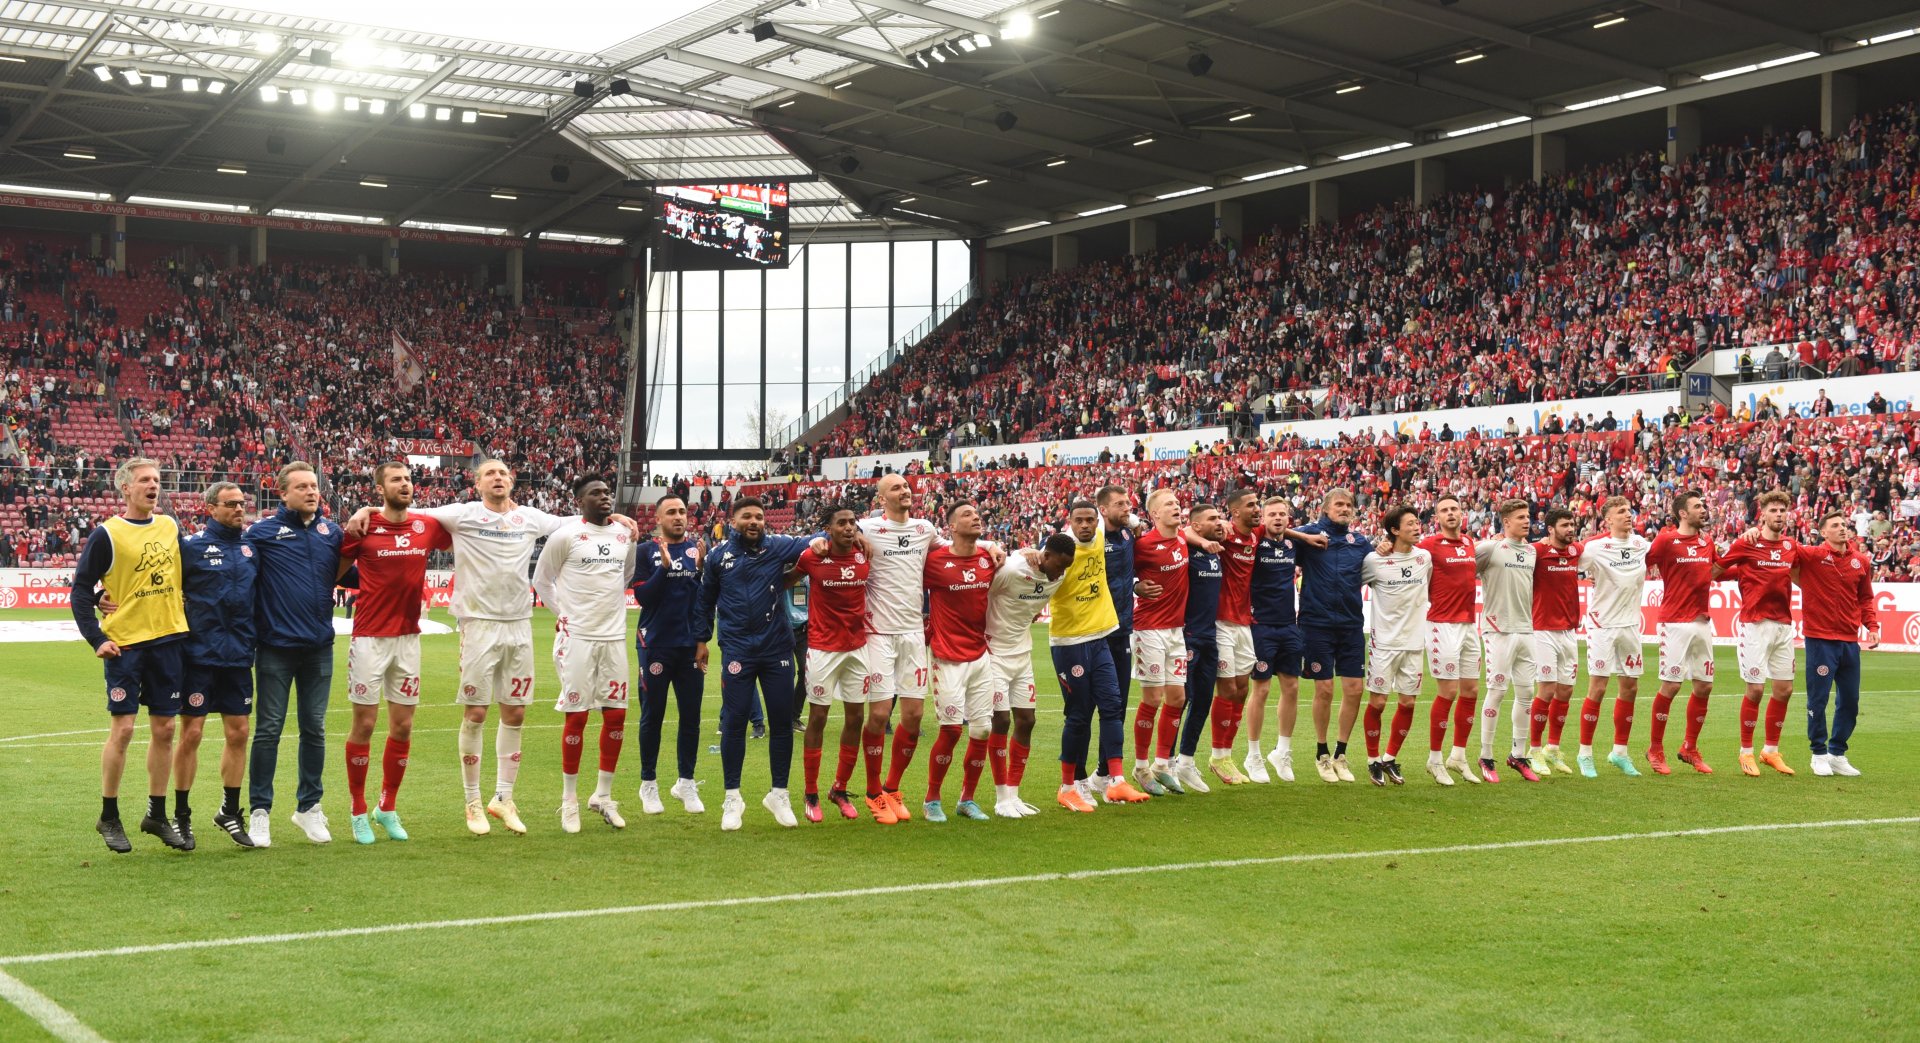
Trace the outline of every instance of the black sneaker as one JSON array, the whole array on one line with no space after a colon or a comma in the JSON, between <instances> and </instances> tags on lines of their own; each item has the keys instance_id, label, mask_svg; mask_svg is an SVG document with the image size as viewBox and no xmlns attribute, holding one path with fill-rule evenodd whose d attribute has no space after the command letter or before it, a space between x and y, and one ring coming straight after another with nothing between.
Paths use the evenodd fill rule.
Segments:
<instances>
[{"instance_id":1,"label":"black sneaker","mask_svg":"<svg viewBox=\"0 0 1920 1043\"><path fill-rule=\"evenodd\" d=\"M222 811L215 814L213 820L215 825L226 832L238 846L251 848L255 846L243 817L236 815L229 815Z\"/></svg>"},{"instance_id":2,"label":"black sneaker","mask_svg":"<svg viewBox=\"0 0 1920 1043\"><path fill-rule=\"evenodd\" d=\"M1382 761L1369 761L1367 767L1370 780L1375 786L1385 786L1385 781Z\"/></svg>"},{"instance_id":3,"label":"black sneaker","mask_svg":"<svg viewBox=\"0 0 1920 1043\"><path fill-rule=\"evenodd\" d=\"M751 739L764 739L767 735L767 726L764 721L752 722L751 735Z\"/></svg>"},{"instance_id":4,"label":"black sneaker","mask_svg":"<svg viewBox=\"0 0 1920 1043\"><path fill-rule=\"evenodd\" d=\"M127 853L131 851L131 845L119 818L110 819L102 818L96 824L96 830L103 838L109 850L116 853Z\"/></svg>"},{"instance_id":5,"label":"black sneaker","mask_svg":"<svg viewBox=\"0 0 1920 1043\"><path fill-rule=\"evenodd\" d=\"M1395 759L1390 757L1380 762L1380 766L1389 781L1395 785L1404 785L1405 779Z\"/></svg>"},{"instance_id":6,"label":"black sneaker","mask_svg":"<svg viewBox=\"0 0 1920 1043\"><path fill-rule=\"evenodd\" d=\"M187 816L181 816L174 820L175 828L185 845L180 850L189 851L194 850L196 846L196 839L191 827L191 818Z\"/></svg>"},{"instance_id":7,"label":"black sneaker","mask_svg":"<svg viewBox=\"0 0 1920 1043\"><path fill-rule=\"evenodd\" d=\"M159 838L168 847L180 850L187 850L186 841L181 837L171 821L163 817L155 817L150 815L143 818L140 827L141 831Z\"/></svg>"}]
</instances>

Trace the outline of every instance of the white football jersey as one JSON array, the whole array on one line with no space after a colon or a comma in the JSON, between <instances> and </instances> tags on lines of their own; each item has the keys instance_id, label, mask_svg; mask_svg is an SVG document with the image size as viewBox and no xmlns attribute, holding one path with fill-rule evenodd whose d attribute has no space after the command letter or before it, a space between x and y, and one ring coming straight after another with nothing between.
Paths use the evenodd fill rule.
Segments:
<instances>
[{"instance_id":1,"label":"white football jersey","mask_svg":"<svg viewBox=\"0 0 1920 1043\"><path fill-rule=\"evenodd\" d=\"M1432 555L1426 550L1416 547L1404 555L1371 553L1363 560L1362 583L1372 587L1370 629L1374 636L1373 647L1383 650L1421 651L1426 648L1428 588L1433 566Z\"/></svg>"},{"instance_id":2,"label":"white football jersey","mask_svg":"<svg viewBox=\"0 0 1920 1043\"><path fill-rule=\"evenodd\" d=\"M627 622L626 589L633 570L637 547L626 528L616 523L598 526L579 520L563 524L550 535L536 565L532 586L543 602L555 611L565 634L585 640L625 640Z\"/></svg>"},{"instance_id":3,"label":"white football jersey","mask_svg":"<svg viewBox=\"0 0 1920 1043\"><path fill-rule=\"evenodd\" d=\"M872 557L867 600L868 628L872 634L923 634L924 568L927 555L936 542L937 533L932 521L909 518L903 525L880 516L859 519L859 528L872 544Z\"/></svg>"},{"instance_id":4,"label":"white football jersey","mask_svg":"<svg viewBox=\"0 0 1920 1043\"><path fill-rule=\"evenodd\" d=\"M1533 632L1532 619L1533 579L1536 553L1530 543L1502 539L1480 540L1475 547L1476 569L1482 581L1484 618L1489 628L1499 633L1524 634Z\"/></svg>"},{"instance_id":5,"label":"white football jersey","mask_svg":"<svg viewBox=\"0 0 1920 1043\"><path fill-rule=\"evenodd\" d=\"M533 507L517 506L499 515L487 509L482 501L413 509L437 520L452 536L455 559L452 611L458 618L503 621L527 620L533 612L528 569L538 539L551 534L563 523L578 520L578 516L559 518Z\"/></svg>"},{"instance_id":6,"label":"white football jersey","mask_svg":"<svg viewBox=\"0 0 1920 1043\"><path fill-rule=\"evenodd\" d=\"M1592 581L1589 597L1588 617L1597 628L1642 627L1642 597L1647 574L1647 558L1651 543L1637 534L1630 533L1626 540L1618 540L1609 535L1588 540L1578 563Z\"/></svg>"},{"instance_id":7,"label":"white football jersey","mask_svg":"<svg viewBox=\"0 0 1920 1043\"><path fill-rule=\"evenodd\" d=\"M998 656L1030 654L1032 647L1031 627L1039 612L1046 608L1053 593L1065 579L1065 575L1051 580L1036 566L1028 563L1024 554L1017 551L1008 555L1006 562L995 575L989 588L989 604L987 618L987 634L989 653Z\"/></svg>"}]
</instances>

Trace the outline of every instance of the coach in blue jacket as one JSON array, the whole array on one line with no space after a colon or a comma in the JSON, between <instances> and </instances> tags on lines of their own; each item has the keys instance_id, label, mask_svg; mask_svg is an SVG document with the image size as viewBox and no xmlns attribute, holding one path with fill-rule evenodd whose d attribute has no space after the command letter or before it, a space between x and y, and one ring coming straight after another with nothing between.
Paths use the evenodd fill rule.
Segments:
<instances>
[{"instance_id":1,"label":"coach in blue jacket","mask_svg":"<svg viewBox=\"0 0 1920 1043\"><path fill-rule=\"evenodd\" d=\"M207 714L221 714L225 743L219 764L225 797L213 821L241 847L254 846L238 799L246 766L254 690L256 551L242 538L246 496L235 483L220 482L207 487L204 498L208 521L200 530L180 538L186 616L190 630L184 652L182 724L174 761L176 793L185 791L197 773L199 747ZM188 828L187 812L182 808L179 824L183 831Z\"/></svg>"},{"instance_id":2,"label":"coach in blue jacket","mask_svg":"<svg viewBox=\"0 0 1920 1043\"><path fill-rule=\"evenodd\" d=\"M1314 681L1313 715L1317 741L1317 763L1324 767L1339 766L1338 781L1355 781L1344 769L1347 740L1358 716L1361 703L1366 654L1362 600L1362 566L1374 543L1351 529L1357 510L1353 492L1337 487L1326 494L1321 519L1286 534L1295 540L1301 582L1299 616L1305 669L1302 675ZM1328 730L1335 676L1342 680L1339 739L1329 762Z\"/></svg>"},{"instance_id":3,"label":"coach in blue jacket","mask_svg":"<svg viewBox=\"0 0 1920 1043\"><path fill-rule=\"evenodd\" d=\"M278 472L282 508L251 525L244 537L257 562L255 613L257 632L257 719L250 760L250 833L257 846L267 846L279 742L291 692L296 688L300 731L295 823L316 844L330 841L325 815L320 806L325 758L325 718L333 669L333 593L343 536L339 525L319 515L320 497L317 475L309 463L295 461Z\"/></svg>"},{"instance_id":4,"label":"coach in blue jacket","mask_svg":"<svg viewBox=\"0 0 1920 1043\"><path fill-rule=\"evenodd\" d=\"M740 828L745 803L739 792L747 730L756 683L765 705L772 787L762 803L782 826L796 826L787 789L793 738L793 645L783 597L784 575L810 543L811 538L766 534L763 504L752 496L734 500L729 518L734 535L710 549L703 567L694 623L699 654L703 656L717 617L724 666L722 674L721 745L725 790L721 826L724 831Z\"/></svg>"},{"instance_id":5,"label":"coach in blue jacket","mask_svg":"<svg viewBox=\"0 0 1920 1043\"><path fill-rule=\"evenodd\" d=\"M658 539L638 546L632 588L640 610L636 643L642 705L640 721L641 801L647 814L662 810L656 779L665 707L670 689L677 707L677 780L670 791L691 814L705 811L694 781L707 657L705 646L694 637L694 612L699 593L700 556L697 542L689 537L687 505L680 496L664 496L655 506Z\"/></svg>"}]
</instances>

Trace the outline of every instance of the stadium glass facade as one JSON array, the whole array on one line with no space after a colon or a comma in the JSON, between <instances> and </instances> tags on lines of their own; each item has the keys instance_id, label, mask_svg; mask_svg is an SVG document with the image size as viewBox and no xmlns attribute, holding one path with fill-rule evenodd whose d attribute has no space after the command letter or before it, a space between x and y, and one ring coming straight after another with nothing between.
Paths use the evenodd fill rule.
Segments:
<instances>
[{"instance_id":1,"label":"stadium glass facade","mask_svg":"<svg viewBox=\"0 0 1920 1043\"><path fill-rule=\"evenodd\" d=\"M648 448L654 452L757 451L772 449L781 429L927 319L935 305L961 291L971 276L970 247L958 239L802 245L785 270L657 273L649 279L645 345L649 387Z\"/></svg>"}]
</instances>

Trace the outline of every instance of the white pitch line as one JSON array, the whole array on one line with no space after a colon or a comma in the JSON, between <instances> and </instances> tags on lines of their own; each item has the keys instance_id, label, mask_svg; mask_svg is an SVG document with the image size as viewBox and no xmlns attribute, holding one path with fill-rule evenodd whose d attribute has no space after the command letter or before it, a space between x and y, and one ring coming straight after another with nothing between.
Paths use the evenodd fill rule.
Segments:
<instances>
[{"instance_id":1,"label":"white pitch line","mask_svg":"<svg viewBox=\"0 0 1920 1043\"><path fill-rule=\"evenodd\" d=\"M70 1012L44 994L5 972L0 970L0 997L20 1010L54 1037L67 1043L105 1043L104 1038L79 1020Z\"/></svg>"},{"instance_id":2,"label":"white pitch line","mask_svg":"<svg viewBox=\"0 0 1920 1043\"><path fill-rule=\"evenodd\" d=\"M1392 857L1396 858L1614 842L1714 836L1789 830L1920 824L1920 816L1757 824L1411 848L1318 853L1171 863L932 882L827 891L694 900L431 921L398 923L315 931L266 934L0 957L0 967L194 950L289 943L453 928L507 925L603 917L797 903L947 891L987 889L1019 885L1213 869L1227 869Z\"/></svg>"}]
</instances>

